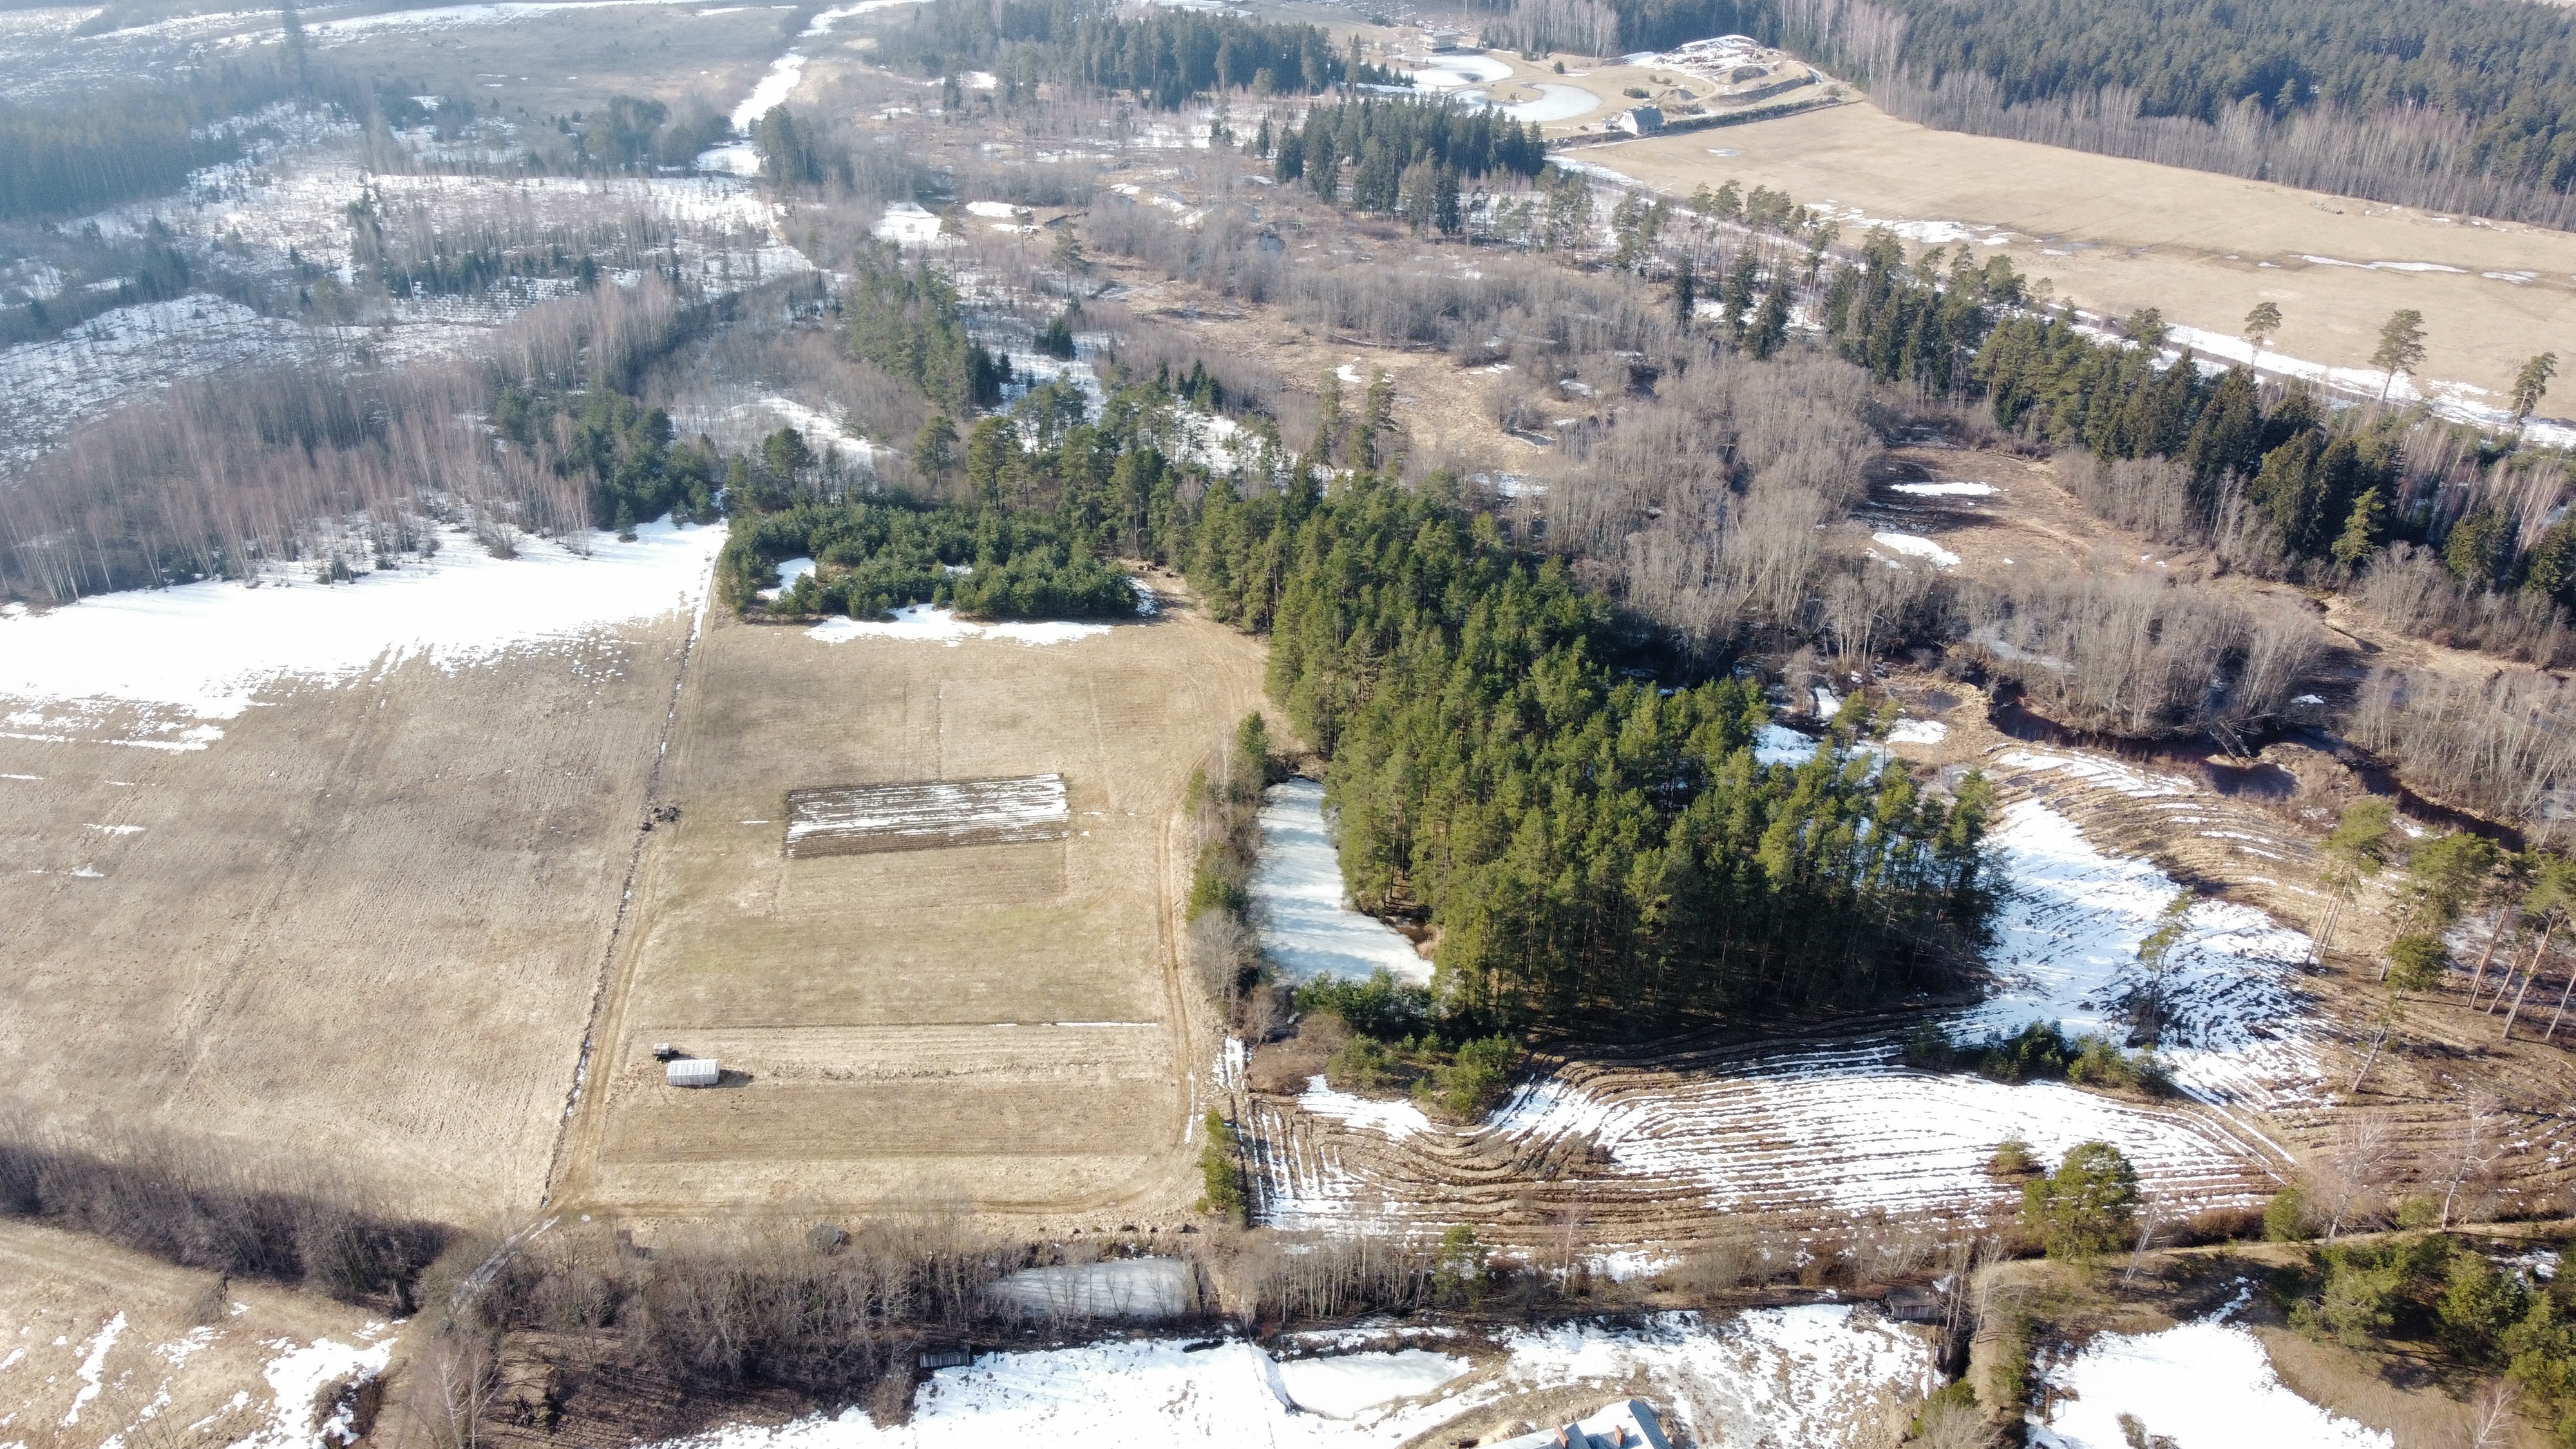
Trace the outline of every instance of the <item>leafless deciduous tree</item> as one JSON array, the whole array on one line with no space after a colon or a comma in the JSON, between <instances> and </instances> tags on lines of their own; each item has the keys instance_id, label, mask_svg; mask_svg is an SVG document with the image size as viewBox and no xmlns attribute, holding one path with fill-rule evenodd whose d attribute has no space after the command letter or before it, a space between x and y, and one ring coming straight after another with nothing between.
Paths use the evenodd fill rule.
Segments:
<instances>
[{"instance_id":1,"label":"leafless deciduous tree","mask_svg":"<svg viewBox=\"0 0 2576 1449\"><path fill-rule=\"evenodd\" d=\"M2478 686L2456 683L2428 673L2409 674L2385 669L2373 672L2360 691L2349 724L2350 739L2393 763L2413 788L2428 797L2553 838L2567 828L2547 806L2576 782L2576 695L2564 681L2534 671L2504 670Z\"/></svg>"},{"instance_id":2,"label":"leafless deciduous tree","mask_svg":"<svg viewBox=\"0 0 2576 1449\"><path fill-rule=\"evenodd\" d=\"M2248 606L2182 587L2162 575L2138 573L2109 577L2088 573L2054 578L2017 578L2001 587L1969 589L1962 602L1971 645L1984 653L1998 672L2018 681L2042 712L2064 724L2139 738L2211 730L2251 733L2280 714L2309 679L2324 655L2324 637L2294 604Z\"/></svg>"}]
</instances>

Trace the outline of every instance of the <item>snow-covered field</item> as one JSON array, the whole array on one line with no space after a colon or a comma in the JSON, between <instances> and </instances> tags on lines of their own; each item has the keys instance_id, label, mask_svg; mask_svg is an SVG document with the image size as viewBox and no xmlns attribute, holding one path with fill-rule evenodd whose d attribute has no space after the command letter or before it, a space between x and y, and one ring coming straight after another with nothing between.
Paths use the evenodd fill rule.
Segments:
<instances>
[{"instance_id":1,"label":"snow-covered field","mask_svg":"<svg viewBox=\"0 0 2576 1449\"><path fill-rule=\"evenodd\" d=\"M1253 922L1268 957L1290 981L1320 978L1365 979L1380 969L1413 984L1428 985L1432 967L1404 936L1375 918L1351 909L1346 901L1337 853L1323 816L1323 787L1315 781L1295 778L1267 791L1258 818L1262 839L1260 859L1249 882Z\"/></svg>"},{"instance_id":2,"label":"snow-covered field","mask_svg":"<svg viewBox=\"0 0 2576 1449\"><path fill-rule=\"evenodd\" d=\"M340 684L422 656L449 670L509 654L546 650L623 622L697 610L705 598L713 559L726 538L723 526L680 528L665 522L641 526L635 543L593 533L586 557L532 537L508 560L494 558L462 533L449 533L435 556L334 586L266 574L253 583L218 581L102 595L40 614L0 613L0 727L16 738L73 740L112 731L117 742L160 748L203 749L263 691L301 683Z\"/></svg>"},{"instance_id":3,"label":"snow-covered field","mask_svg":"<svg viewBox=\"0 0 2576 1449\"><path fill-rule=\"evenodd\" d=\"M1631 1092L1542 1078L1517 1090L1481 1130L1534 1148L1573 1139L1609 1153L1613 1175L1693 1184L1709 1208L1722 1211L1962 1210L1982 1219L2009 1199L1986 1169L1997 1143L2018 1136L2051 1162L2081 1141L2110 1141L2132 1160L2149 1192L2197 1208L2254 1201L2245 1143L2197 1115L2151 1109L2052 1082L2008 1085L1969 1075L1936 1075L1903 1070L1892 1045L1866 1044L1763 1056L1698 1081Z\"/></svg>"},{"instance_id":4,"label":"snow-covered field","mask_svg":"<svg viewBox=\"0 0 2576 1449\"><path fill-rule=\"evenodd\" d=\"M1854 1442L1893 1396L1919 1394L1935 1382L1927 1339L1835 1305L1753 1311L1729 1319L1665 1313L1634 1329L1587 1322L1507 1333L1486 1344L1455 1332L1388 1333L1416 1340L1405 1348L1281 1362L1253 1344L1232 1340L1192 1352L1180 1340L1150 1339L984 1357L971 1367L939 1370L916 1394L911 1424L880 1430L858 1411L770 1427L736 1426L665 1449L854 1449L958 1443L1341 1446L1396 1445L1525 1391L1593 1385L1605 1401L1644 1390L1703 1445L1771 1443L1822 1446Z\"/></svg>"},{"instance_id":5,"label":"snow-covered field","mask_svg":"<svg viewBox=\"0 0 2576 1449\"><path fill-rule=\"evenodd\" d=\"M2030 1416L2030 1442L2041 1449L2118 1449L2141 1442L2126 1435L2119 1419L2132 1416L2149 1436L2169 1437L2180 1449L2220 1449L2224 1446L2260 1445L2267 1449L2392 1449L2392 1435L2330 1413L2293 1393L2277 1376L2259 1339L2245 1327L2227 1321L2245 1297L2205 1319L2147 1335L2099 1335L2073 1358L2046 1369L2042 1379L2056 1390L2051 1417Z\"/></svg>"}]
</instances>

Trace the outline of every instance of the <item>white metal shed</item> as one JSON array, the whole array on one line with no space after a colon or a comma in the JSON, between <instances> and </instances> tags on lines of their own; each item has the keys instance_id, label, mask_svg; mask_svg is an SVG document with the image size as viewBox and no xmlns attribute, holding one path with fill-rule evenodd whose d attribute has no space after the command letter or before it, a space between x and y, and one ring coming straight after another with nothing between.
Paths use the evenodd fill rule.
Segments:
<instances>
[{"instance_id":1,"label":"white metal shed","mask_svg":"<svg viewBox=\"0 0 2576 1449\"><path fill-rule=\"evenodd\" d=\"M716 1058L678 1058L666 1063L666 1082L675 1087L712 1087L718 1084L720 1077L720 1064Z\"/></svg>"}]
</instances>

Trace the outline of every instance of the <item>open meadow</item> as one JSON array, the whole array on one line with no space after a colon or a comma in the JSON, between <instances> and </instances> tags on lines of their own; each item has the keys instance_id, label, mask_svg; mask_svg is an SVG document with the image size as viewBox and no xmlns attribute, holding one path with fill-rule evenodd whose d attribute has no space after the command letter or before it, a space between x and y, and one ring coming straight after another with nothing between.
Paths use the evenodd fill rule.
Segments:
<instances>
[{"instance_id":1,"label":"open meadow","mask_svg":"<svg viewBox=\"0 0 2576 1449\"><path fill-rule=\"evenodd\" d=\"M1211 1099L1217 1035L1180 986L1175 939L1192 860L1184 788L1222 736L1259 699L1259 645L1186 611L1042 645L997 638L815 637L832 631L713 620L681 697L666 787L682 818L653 834L599 1033L599 1054L566 1155L560 1201L650 1217L749 1207L840 1210L938 1203L1075 1225L1184 1216L1196 1191L1185 1139ZM807 788L1061 775L1068 819L1058 839L789 856L786 795ZM726 1086L674 1091L650 1051L662 1042L723 1062Z\"/></svg>"},{"instance_id":2,"label":"open meadow","mask_svg":"<svg viewBox=\"0 0 2576 1449\"><path fill-rule=\"evenodd\" d=\"M2117 317L2152 306L2170 322L2232 339L2256 303L2276 302L2285 320L2266 353L2336 368L2366 368L2382 323L2399 307L2424 313L2428 353L2420 377L2486 390L2473 400L2498 407L2516 369L2533 353L2559 349L2576 313L2576 236L2532 225L2447 216L2151 163L1913 125L1860 101L1753 124L1586 148L1572 155L1681 197L1730 180L1780 189L1841 219L1846 242L1881 221L1896 226L1914 251L1933 244L2009 254L2015 266L2089 312Z\"/></svg>"}]
</instances>

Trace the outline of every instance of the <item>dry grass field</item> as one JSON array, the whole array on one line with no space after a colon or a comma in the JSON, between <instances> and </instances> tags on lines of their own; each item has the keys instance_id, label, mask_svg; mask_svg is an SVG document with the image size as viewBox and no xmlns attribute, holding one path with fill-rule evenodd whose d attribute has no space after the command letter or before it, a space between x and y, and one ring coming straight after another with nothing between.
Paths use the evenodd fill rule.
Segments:
<instances>
[{"instance_id":1,"label":"dry grass field","mask_svg":"<svg viewBox=\"0 0 2576 1449\"><path fill-rule=\"evenodd\" d=\"M2484 223L2195 171L2020 142L1939 131L1897 120L1867 103L1856 103L1755 124L1584 149L1579 156L1678 195L1731 179L1788 190L1799 201L1859 209L1873 220L1950 222L2011 232L2005 251L2019 268L2090 311L2119 315L2151 305L2172 321L2232 336L2256 302L2278 302L2286 321L2269 350L2333 367L2364 367L2390 311L2409 306L2425 314L2429 354L2422 376L2471 384L2501 396L2515 369L2536 351L2559 350L2576 315L2576 236L2515 223ZM2431 263L2443 271L2372 269L2366 263Z\"/></svg>"},{"instance_id":2,"label":"dry grass field","mask_svg":"<svg viewBox=\"0 0 2576 1449\"><path fill-rule=\"evenodd\" d=\"M977 638L956 646L874 637L828 646L799 629L712 620L682 695L666 793L684 815L651 838L597 1037L598 1057L565 1152L558 1204L672 1218L753 1205L793 1210L935 1203L1046 1221L1052 1230L1183 1216L1197 1192L1185 1139L1192 1105L1207 1105L1215 1024L1193 1018L1172 947L1192 849L1181 809L1191 772L1259 695L1260 646L1201 617L1180 611L1049 647ZM1046 773L1063 776L1073 828L1063 839L789 858L782 849L786 792L818 786L972 780ZM650 1051L660 1041L724 1062L725 1086L670 1089Z\"/></svg>"},{"instance_id":3,"label":"dry grass field","mask_svg":"<svg viewBox=\"0 0 2576 1449\"><path fill-rule=\"evenodd\" d=\"M314 1399L354 1376L350 1366L386 1341L387 1327L366 1310L267 1283L219 1284L212 1274L173 1267L89 1237L17 1221L0 1221L0 1434L40 1449L82 1449L112 1443L158 1446L315 1442Z\"/></svg>"},{"instance_id":4,"label":"dry grass field","mask_svg":"<svg viewBox=\"0 0 2576 1449\"><path fill-rule=\"evenodd\" d=\"M0 738L0 958L10 965L0 1051L13 1064L0 1112L93 1141L151 1132L232 1143L253 1159L339 1166L404 1210L469 1223L537 1201L632 848L689 620L677 615L560 648L451 672L419 659L365 682L267 696L202 752Z\"/></svg>"}]
</instances>

